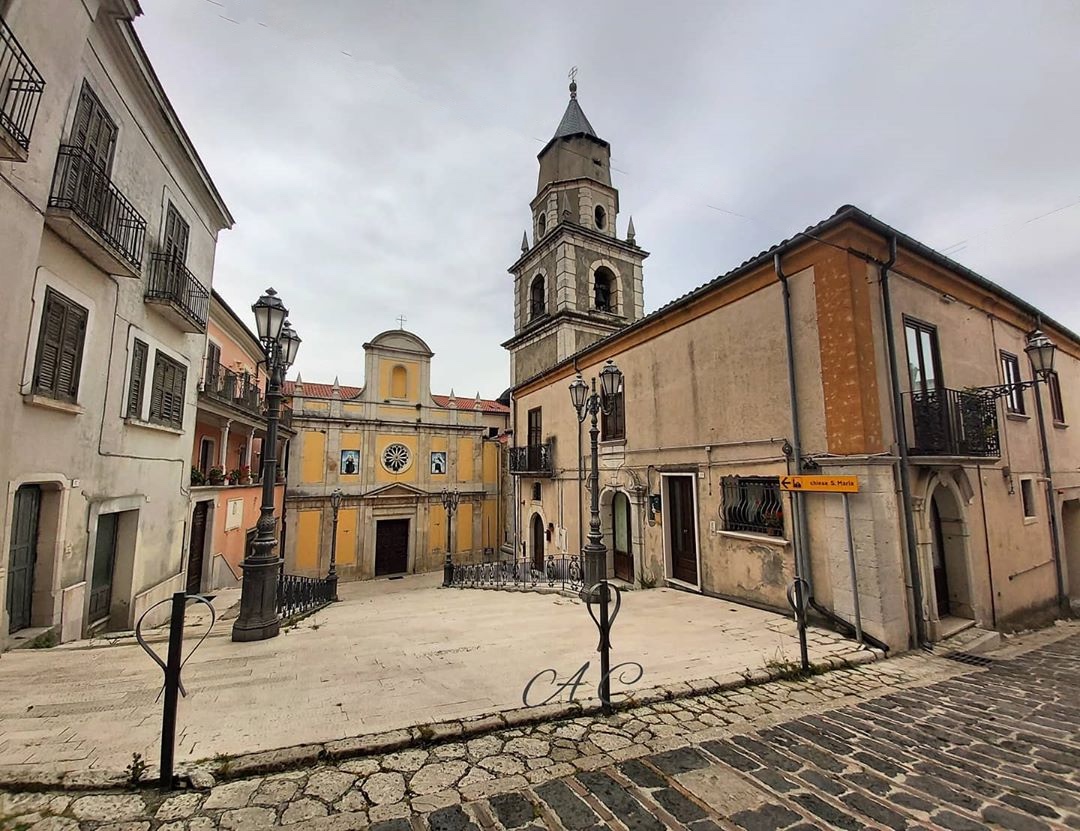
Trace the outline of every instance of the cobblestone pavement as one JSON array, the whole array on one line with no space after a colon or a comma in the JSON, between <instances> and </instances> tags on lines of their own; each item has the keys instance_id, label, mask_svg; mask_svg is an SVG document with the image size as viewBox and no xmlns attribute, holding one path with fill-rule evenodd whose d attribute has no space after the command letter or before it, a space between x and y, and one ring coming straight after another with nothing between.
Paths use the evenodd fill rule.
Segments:
<instances>
[{"instance_id":1,"label":"cobblestone pavement","mask_svg":"<svg viewBox=\"0 0 1080 831\"><path fill-rule=\"evenodd\" d=\"M583 718L503 731L464 742L450 742L324 766L224 782L208 790L163 795L151 790L111 794L9 793L0 804L3 828L190 831L284 827L341 831L369 827L383 831L465 831L469 829L713 829L949 829L999 828L1020 831L1080 828L1080 626L1070 624L1014 639L982 667L920 653L796 681L784 681L641 707L608 717Z\"/></svg>"}]
</instances>

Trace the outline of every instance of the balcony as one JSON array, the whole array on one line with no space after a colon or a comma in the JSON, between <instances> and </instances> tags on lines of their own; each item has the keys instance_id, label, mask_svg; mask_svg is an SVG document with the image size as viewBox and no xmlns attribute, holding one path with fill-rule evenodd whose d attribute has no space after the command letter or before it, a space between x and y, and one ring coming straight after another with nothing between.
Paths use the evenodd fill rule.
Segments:
<instances>
[{"instance_id":1,"label":"balcony","mask_svg":"<svg viewBox=\"0 0 1080 831\"><path fill-rule=\"evenodd\" d=\"M32 130L45 84L44 80L5 22L0 18L0 158L23 162L28 158Z\"/></svg>"},{"instance_id":2,"label":"balcony","mask_svg":"<svg viewBox=\"0 0 1080 831\"><path fill-rule=\"evenodd\" d=\"M549 477L554 475L552 440L542 444L511 448L509 456L509 468L512 475L537 476L544 476Z\"/></svg>"},{"instance_id":3,"label":"balcony","mask_svg":"<svg viewBox=\"0 0 1080 831\"><path fill-rule=\"evenodd\" d=\"M260 419L264 419L264 401L256 377L246 372L237 372L217 363L207 364L204 385L200 395L241 410Z\"/></svg>"},{"instance_id":4,"label":"balcony","mask_svg":"<svg viewBox=\"0 0 1080 831\"><path fill-rule=\"evenodd\" d=\"M67 145L60 145L46 216L46 224L99 268L107 273L138 278L141 269L146 221L111 181L106 171L96 163L83 148Z\"/></svg>"},{"instance_id":5,"label":"balcony","mask_svg":"<svg viewBox=\"0 0 1080 831\"><path fill-rule=\"evenodd\" d=\"M152 254L150 262L150 274L144 300L151 304L183 331L195 333L206 333L209 308L209 292L176 257L166 254Z\"/></svg>"},{"instance_id":6,"label":"balcony","mask_svg":"<svg viewBox=\"0 0 1080 831\"><path fill-rule=\"evenodd\" d=\"M904 394L910 456L1000 458L1000 446L996 399L975 392L943 389Z\"/></svg>"}]
</instances>

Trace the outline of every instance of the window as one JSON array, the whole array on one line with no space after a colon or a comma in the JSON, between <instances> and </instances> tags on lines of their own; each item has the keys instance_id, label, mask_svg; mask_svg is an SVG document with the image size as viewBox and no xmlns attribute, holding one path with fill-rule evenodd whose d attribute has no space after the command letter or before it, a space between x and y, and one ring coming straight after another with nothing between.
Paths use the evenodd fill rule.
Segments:
<instances>
[{"instance_id":1,"label":"window","mask_svg":"<svg viewBox=\"0 0 1080 831\"><path fill-rule=\"evenodd\" d=\"M545 283L543 275L537 275L532 282L530 292L530 319L534 320L546 313L546 300Z\"/></svg>"},{"instance_id":2,"label":"window","mask_svg":"<svg viewBox=\"0 0 1080 831\"><path fill-rule=\"evenodd\" d=\"M142 413L143 395L148 357L148 345L139 339L133 341L131 369L128 394L126 416L132 418L140 418Z\"/></svg>"},{"instance_id":3,"label":"window","mask_svg":"<svg viewBox=\"0 0 1080 831\"><path fill-rule=\"evenodd\" d=\"M597 310L609 312L614 310L612 293L613 293L614 276L607 268L600 268L595 272L594 279L594 306Z\"/></svg>"},{"instance_id":4,"label":"window","mask_svg":"<svg viewBox=\"0 0 1080 831\"><path fill-rule=\"evenodd\" d=\"M542 237L546 232L546 213L542 212L537 215L537 221L538 237Z\"/></svg>"},{"instance_id":5,"label":"window","mask_svg":"<svg viewBox=\"0 0 1080 831\"><path fill-rule=\"evenodd\" d=\"M394 443L387 446L383 453L382 461L384 468L393 473L400 473L406 470L411 464L411 454L409 449L406 445L399 443Z\"/></svg>"},{"instance_id":6,"label":"window","mask_svg":"<svg viewBox=\"0 0 1080 831\"><path fill-rule=\"evenodd\" d=\"M1050 372L1047 376L1047 386L1049 395L1052 418L1055 423L1061 424L1065 424L1065 417L1064 413L1058 374L1055 372Z\"/></svg>"},{"instance_id":7,"label":"window","mask_svg":"<svg viewBox=\"0 0 1080 831\"><path fill-rule=\"evenodd\" d=\"M541 501L542 491L540 481L535 481L532 486L532 501Z\"/></svg>"},{"instance_id":8,"label":"window","mask_svg":"<svg viewBox=\"0 0 1080 831\"><path fill-rule=\"evenodd\" d=\"M625 412L623 391L619 390L613 398L610 414L601 410L601 441L621 440L625 438Z\"/></svg>"},{"instance_id":9,"label":"window","mask_svg":"<svg viewBox=\"0 0 1080 831\"><path fill-rule=\"evenodd\" d=\"M79 101L73 122L70 143L86 151L90 161L106 173L110 172L117 132L117 128L88 84L84 81L81 89ZM87 181L92 181L92 177L75 177Z\"/></svg>"},{"instance_id":10,"label":"window","mask_svg":"<svg viewBox=\"0 0 1080 831\"><path fill-rule=\"evenodd\" d=\"M1036 516L1035 500L1033 482L1031 478L1021 479L1021 493L1023 510L1025 518L1032 518Z\"/></svg>"},{"instance_id":11,"label":"window","mask_svg":"<svg viewBox=\"0 0 1080 831\"><path fill-rule=\"evenodd\" d=\"M181 217L173 204L169 202L167 207L163 247L163 252L171 262L183 265L186 261L189 233L189 226Z\"/></svg>"},{"instance_id":12,"label":"window","mask_svg":"<svg viewBox=\"0 0 1080 831\"><path fill-rule=\"evenodd\" d=\"M529 410L527 414L527 442L529 446L539 446L542 442L542 408L535 408Z\"/></svg>"},{"instance_id":13,"label":"window","mask_svg":"<svg viewBox=\"0 0 1080 831\"><path fill-rule=\"evenodd\" d=\"M751 477L728 476L722 478L722 513L724 530L755 533L781 537L784 531L783 504L778 477Z\"/></svg>"},{"instance_id":14,"label":"window","mask_svg":"<svg viewBox=\"0 0 1080 831\"><path fill-rule=\"evenodd\" d=\"M155 357L149 417L150 422L181 429L183 424L186 382L186 367L158 350Z\"/></svg>"},{"instance_id":15,"label":"window","mask_svg":"<svg viewBox=\"0 0 1080 831\"><path fill-rule=\"evenodd\" d=\"M200 442L199 465L199 469L204 475L208 475L211 468L215 466L215 452L214 454L215 443L213 439L207 437L203 437Z\"/></svg>"},{"instance_id":16,"label":"window","mask_svg":"<svg viewBox=\"0 0 1080 831\"><path fill-rule=\"evenodd\" d=\"M44 307L42 314L32 386L33 393L55 399L75 403L77 399L81 365L88 315L88 310L50 288L46 288Z\"/></svg>"},{"instance_id":17,"label":"window","mask_svg":"<svg viewBox=\"0 0 1080 831\"><path fill-rule=\"evenodd\" d=\"M596 205L594 212L594 219L596 227L601 230L605 229L606 223L606 213L602 205Z\"/></svg>"},{"instance_id":18,"label":"window","mask_svg":"<svg viewBox=\"0 0 1080 831\"><path fill-rule=\"evenodd\" d=\"M936 331L935 327L910 319L905 318L905 330L910 378L910 390L915 393L933 392L943 386L941 372Z\"/></svg>"},{"instance_id":19,"label":"window","mask_svg":"<svg viewBox=\"0 0 1080 831\"><path fill-rule=\"evenodd\" d=\"M1007 385L1019 385L1022 381L1020 374L1020 365L1017 356L1001 351L1000 357L1003 383ZM1015 414L1025 414L1025 406L1023 389L1012 389L1007 393L1005 400L1007 413Z\"/></svg>"}]
</instances>

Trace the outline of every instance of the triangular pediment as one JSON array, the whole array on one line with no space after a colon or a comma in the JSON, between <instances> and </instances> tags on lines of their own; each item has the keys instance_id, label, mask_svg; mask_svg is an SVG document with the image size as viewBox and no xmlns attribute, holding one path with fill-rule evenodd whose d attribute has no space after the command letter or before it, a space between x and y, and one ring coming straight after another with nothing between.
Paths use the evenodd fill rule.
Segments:
<instances>
[{"instance_id":1,"label":"triangular pediment","mask_svg":"<svg viewBox=\"0 0 1080 831\"><path fill-rule=\"evenodd\" d=\"M366 496L381 497L408 497L427 496L426 492L418 488L402 483L393 483L381 487L369 492Z\"/></svg>"}]
</instances>

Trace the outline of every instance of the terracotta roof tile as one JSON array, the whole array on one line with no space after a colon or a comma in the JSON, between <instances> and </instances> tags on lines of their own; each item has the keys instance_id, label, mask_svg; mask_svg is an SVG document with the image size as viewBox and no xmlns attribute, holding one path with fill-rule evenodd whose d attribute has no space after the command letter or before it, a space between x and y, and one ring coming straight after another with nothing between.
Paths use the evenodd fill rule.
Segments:
<instances>
[{"instance_id":1,"label":"terracotta roof tile","mask_svg":"<svg viewBox=\"0 0 1080 831\"><path fill-rule=\"evenodd\" d=\"M333 384L318 383L302 381L302 394L304 398L330 399L333 395ZM475 409L476 399L468 396L455 397L455 407L450 407L450 396L432 395L433 400L441 408L471 411ZM490 413L506 414L510 412L509 407L494 400L486 399L480 399L480 411ZM359 397L363 388L359 387L340 385L341 400L350 400ZM295 394L296 381L286 381L284 385L284 395L288 397Z\"/></svg>"},{"instance_id":2,"label":"terracotta roof tile","mask_svg":"<svg viewBox=\"0 0 1080 831\"><path fill-rule=\"evenodd\" d=\"M303 398L333 398L333 384L316 383L303 381L301 385ZM362 387L340 385L341 398L345 400L358 398L362 391ZM284 385L284 395L293 396L297 382L286 381Z\"/></svg>"},{"instance_id":3,"label":"terracotta roof tile","mask_svg":"<svg viewBox=\"0 0 1080 831\"><path fill-rule=\"evenodd\" d=\"M480 399L480 410L484 412L506 414L510 412L509 407L493 400L485 399ZM461 410L475 410L476 399L465 396L460 397L455 397L455 408ZM452 408L449 406L450 396L434 395L432 397L436 404L443 408Z\"/></svg>"}]
</instances>

